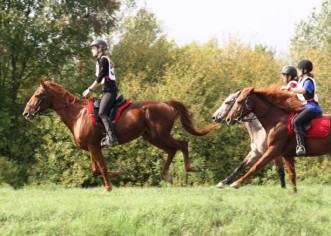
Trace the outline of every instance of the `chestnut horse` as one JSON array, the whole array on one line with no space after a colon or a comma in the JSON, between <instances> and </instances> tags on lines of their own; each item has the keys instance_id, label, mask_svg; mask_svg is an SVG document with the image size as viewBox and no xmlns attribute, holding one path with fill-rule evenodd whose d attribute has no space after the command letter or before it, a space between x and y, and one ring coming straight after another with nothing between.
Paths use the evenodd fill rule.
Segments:
<instances>
[{"instance_id":1,"label":"chestnut horse","mask_svg":"<svg viewBox=\"0 0 331 236\"><path fill-rule=\"evenodd\" d=\"M266 131L267 135L267 150L263 155L245 175L229 186L237 188L242 184L253 174L256 172L271 160L280 156L283 156L285 164L289 173L290 179L292 183L294 194L297 190L296 185L296 177L294 163L294 158L296 155L296 139L294 134L289 134L287 125L290 113L299 111L303 109L303 105L296 97L296 95L287 91L280 91L279 87L274 86L264 89L246 88L242 90L234 105L228 114L226 120L228 124L234 124L236 120L241 120L250 113L254 113ZM331 154L331 132L324 138L306 138L306 156L317 156L327 154ZM327 116L330 120L331 116L327 115Z\"/></svg>"},{"instance_id":2,"label":"chestnut horse","mask_svg":"<svg viewBox=\"0 0 331 236\"><path fill-rule=\"evenodd\" d=\"M267 150L266 133L263 127L259 121L253 113L252 113L244 118L244 125L248 132L250 137L250 147L251 149L242 162L236 167L234 171L223 180L218 183L216 187L222 188L226 185L230 185L237 176L247 168L253 165L263 154ZM240 93L240 89L229 95L215 112L212 116L213 121L221 123L225 121L225 119L235 102ZM285 180L284 166L282 157L278 157L273 160L279 177L282 189L286 187Z\"/></svg>"},{"instance_id":3,"label":"chestnut horse","mask_svg":"<svg viewBox=\"0 0 331 236\"><path fill-rule=\"evenodd\" d=\"M216 125L210 125L198 131L194 126L193 120L184 104L175 100L171 100L167 102L149 101L140 101L132 103L123 111L121 117L115 124L115 130L120 145L129 142L141 136L155 146L165 151L168 155L167 159L163 165L162 176L166 181L171 181L172 177L169 173L169 167L178 149L183 153L184 159L185 170L191 172L196 172L201 171L199 167L191 164L188 149L188 142L183 140L179 140L172 137L170 133L177 117L179 117L182 125L186 131L193 135L202 136L219 127ZM102 175L105 183L105 191L112 191L112 185L109 177L122 175L118 172L108 172L106 165L105 159L102 153L100 142L103 136L103 129L93 124L87 109L88 100L78 98L67 91L61 86L53 82L46 82L40 82L40 85L34 93L25 108L23 114L26 119L31 120L37 115L49 108L54 110L73 134L76 145L81 148L88 151L90 155L92 163L92 171Z\"/></svg>"}]
</instances>

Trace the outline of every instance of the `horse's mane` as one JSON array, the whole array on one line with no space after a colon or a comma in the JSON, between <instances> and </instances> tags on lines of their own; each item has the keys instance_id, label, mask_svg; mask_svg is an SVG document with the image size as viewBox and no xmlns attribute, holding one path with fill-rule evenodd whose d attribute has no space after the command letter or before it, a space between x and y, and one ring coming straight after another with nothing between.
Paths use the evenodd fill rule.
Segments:
<instances>
[{"instance_id":1,"label":"horse's mane","mask_svg":"<svg viewBox=\"0 0 331 236\"><path fill-rule=\"evenodd\" d=\"M277 85L272 85L272 86L262 89L254 89L253 92L254 93L264 98L269 102L282 109L288 112L297 112L303 109L303 107L302 102L298 100L295 94L285 91L279 89L281 88Z\"/></svg>"},{"instance_id":2,"label":"horse's mane","mask_svg":"<svg viewBox=\"0 0 331 236\"><path fill-rule=\"evenodd\" d=\"M45 84L48 86L53 88L57 91L63 96L68 96L76 98L75 97L77 96L75 96L68 91L62 86L54 82L50 81L46 81Z\"/></svg>"}]
</instances>

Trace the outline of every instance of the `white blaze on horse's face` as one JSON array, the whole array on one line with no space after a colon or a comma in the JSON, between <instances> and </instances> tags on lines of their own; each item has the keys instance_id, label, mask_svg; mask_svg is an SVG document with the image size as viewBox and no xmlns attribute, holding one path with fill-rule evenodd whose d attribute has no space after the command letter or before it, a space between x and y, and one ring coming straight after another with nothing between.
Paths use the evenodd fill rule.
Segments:
<instances>
[{"instance_id":1,"label":"white blaze on horse's face","mask_svg":"<svg viewBox=\"0 0 331 236\"><path fill-rule=\"evenodd\" d=\"M225 121L225 119L235 102L237 97L239 96L240 90L236 92L231 94L226 98L222 104L216 111L213 115L212 118L215 122L221 122Z\"/></svg>"}]
</instances>

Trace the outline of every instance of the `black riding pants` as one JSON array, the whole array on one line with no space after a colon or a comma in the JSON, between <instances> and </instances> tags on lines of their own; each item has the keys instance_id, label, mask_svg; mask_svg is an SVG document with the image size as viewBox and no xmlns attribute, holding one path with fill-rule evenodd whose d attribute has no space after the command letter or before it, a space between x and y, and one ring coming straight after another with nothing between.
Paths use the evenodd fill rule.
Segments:
<instances>
[{"instance_id":1,"label":"black riding pants","mask_svg":"<svg viewBox=\"0 0 331 236\"><path fill-rule=\"evenodd\" d=\"M317 112L306 109L304 109L294 117L293 121L292 121L295 133L298 134L304 134L303 125L315 118L317 118L321 116L322 114L322 112Z\"/></svg>"},{"instance_id":2,"label":"black riding pants","mask_svg":"<svg viewBox=\"0 0 331 236\"><path fill-rule=\"evenodd\" d=\"M111 131L110 126L110 118L108 117L108 113L109 115L111 109L113 106L117 96L117 92L105 92L102 97L100 102L99 111L99 115L105 127L107 133Z\"/></svg>"}]
</instances>

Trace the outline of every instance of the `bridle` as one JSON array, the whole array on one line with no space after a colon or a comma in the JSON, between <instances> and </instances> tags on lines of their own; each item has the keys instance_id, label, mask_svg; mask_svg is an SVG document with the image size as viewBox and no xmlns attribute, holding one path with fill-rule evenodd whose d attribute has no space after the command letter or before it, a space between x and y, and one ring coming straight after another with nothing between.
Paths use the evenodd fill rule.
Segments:
<instances>
[{"instance_id":1,"label":"bridle","mask_svg":"<svg viewBox=\"0 0 331 236\"><path fill-rule=\"evenodd\" d=\"M44 91L40 96L40 98L36 105L31 105L28 101L27 106L31 107L30 112L33 116L39 115L37 114L40 114L41 105L45 102L47 97L46 96L48 89L45 85L43 88L43 92Z\"/></svg>"},{"instance_id":2,"label":"bridle","mask_svg":"<svg viewBox=\"0 0 331 236\"><path fill-rule=\"evenodd\" d=\"M259 116L254 115L256 116L253 118L244 118L248 116L243 117L243 113L244 109L245 108L250 111L253 111L253 107L252 109L249 105L249 95L245 98L244 103L244 104L241 108L239 112L236 112L237 114L240 113L239 114L234 120L237 122L250 122L257 119L264 117L269 111L271 107L273 104L273 102L269 102L269 106L267 110L266 108L266 112ZM274 98L273 96L273 98L272 101Z\"/></svg>"},{"instance_id":3,"label":"bridle","mask_svg":"<svg viewBox=\"0 0 331 236\"><path fill-rule=\"evenodd\" d=\"M40 96L40 98L36 105L31 105L28 101L27 105L32 109L30 111L31 115L35 116L39 114L41 114L40 109L41 109L41 105L46 101L47 97L48 87L45 85L43 85L43 91L44 91ZM58 111L69 107L75 103L75 102L80 100L84 97L80 97L79 99L75 99L74 101L70 103L66 103L62 106L58 108L53 108L54 111Z\"/></svg>"}]
</instances>

